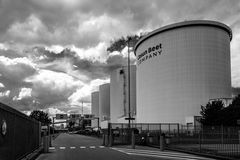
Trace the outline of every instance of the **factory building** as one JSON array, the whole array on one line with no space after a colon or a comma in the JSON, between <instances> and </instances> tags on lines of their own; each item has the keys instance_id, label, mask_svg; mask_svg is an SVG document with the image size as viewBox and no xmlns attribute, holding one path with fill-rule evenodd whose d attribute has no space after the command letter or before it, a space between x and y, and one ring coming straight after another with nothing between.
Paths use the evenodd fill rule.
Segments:
<instances>
[{"instance_id":1,"label":"factory building","mask_svg":"<svg viewBox=\"0 0 240 160\"><path fill-rule=\"evenodd\" d=\"M110 120L110 84L108 83L104 84L99 86L99 114L100 126L103 128L107 128L109 120Z\"/></svg>"},{"instance_id":2,"label":"factory building","mask_svg":"<svg viewBox=\"0 0 240 160\"><path fill-rule=\"evenodd\" d=\"M127 66L123 66L123 67L116 69L111 72L110 79L110 119L111 123L128 123L128 121L124 119L130 115L128 115L129 111L129 93L128 68ZM130 69L130 111L131 117L135 117L136 115L136 66L131 64Z\"/></svg>"},{"instance_id":3,"label":"factory building","mask_svg":"<svg viewBox=\"0 0 240 160\"><path fill-rule=\"evenodd\" d=\"M91 104L92 102L91 109L91 114L95 115L94 116L94 117L98 117L99 119L99 92L97 91L98 92L93 92L91 95ZM97 127L98 127L98 119L93 119L95 120L92 120L91 126L92 128Z\"/></svg>"},{"instance_id":4,"label":"factory building","mask_svg":"<svg viewBox=\"0 0 240 160\"><path fill-rule=\"evenodd\" d=\"M137 123L180 123L184 124L192 118L188 118L198 116L201 109L201 105L205 105L210 99L227 98L231 98L231 83L230 48L230 42L232 38L232 32L230 28L224 24L213 21L198 20L194 21L186 21L166 26L158 29L150 33L141 39L136 45L134 50L136 55L137 65L137 75L136 79L137 87Z\"/></svg>"}]
</instances>

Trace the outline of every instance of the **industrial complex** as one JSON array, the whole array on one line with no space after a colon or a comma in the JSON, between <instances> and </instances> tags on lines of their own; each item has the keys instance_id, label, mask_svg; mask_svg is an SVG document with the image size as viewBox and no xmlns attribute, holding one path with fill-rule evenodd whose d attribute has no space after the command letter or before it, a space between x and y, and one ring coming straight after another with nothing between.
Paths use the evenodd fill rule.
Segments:
<instances>
[{"instance_id":1,"label":"industrial complex","mask_svg":"<svg viewBox=\"0 0 240 160\"><path fill-rule=\"evenodd\" d=\"M128 123L125 119L129 113L129 99L130 101L130 116L135 118L134 122L141 123L175 123L195 125L195 118L199 116L201 105L205 105L209 101L213 99L223 99L227 100L232 98L231 83L230 46L230 42L232 38L232 32L230 28L224 24L214 21L197 20L193 21L186 21L166 26L153 31L139 40L134 49L136 57L136 66L130 66L130 86L129 86L127 65L112 71L110 78L110 84L104 84L99 87L99 92L92 93L92 114L99 116L101 123L101 127L106 127L108 122L115 123ZM96 123L91 124L96 126Z\"/></svg>"}]
</instances>

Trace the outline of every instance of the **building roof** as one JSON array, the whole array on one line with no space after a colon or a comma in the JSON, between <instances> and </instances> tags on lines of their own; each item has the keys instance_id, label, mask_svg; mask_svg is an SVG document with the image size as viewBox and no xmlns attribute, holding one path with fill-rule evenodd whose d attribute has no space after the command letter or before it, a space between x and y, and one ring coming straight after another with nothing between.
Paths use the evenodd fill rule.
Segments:
<instances>
[{"instance_id":1,"label":"building roof","mask_svg":"<svg viewBox=\"0 0 240 160\"><path fill-rule=\"evenodd\" d=\"M149 38L153 36L162 32L163 32L174 29L183 27L192 26L211 26L220 28L224 30L229 34L230 40L232 40L232 32L231 28L224 24L216 21L204 20L193 20L191 21L186 21L172 24L162 27L151 32L145 36L140 39L137 43L134 48L134 52L136 55L136 51L139 45Z\"/></svg>"}]
</instances>

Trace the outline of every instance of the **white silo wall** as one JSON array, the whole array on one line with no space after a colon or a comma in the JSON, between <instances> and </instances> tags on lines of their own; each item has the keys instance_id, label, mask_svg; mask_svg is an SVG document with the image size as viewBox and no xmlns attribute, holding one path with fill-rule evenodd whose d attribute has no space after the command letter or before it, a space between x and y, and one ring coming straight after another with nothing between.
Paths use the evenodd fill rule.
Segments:
<instances>
[{"instance_id":1,"label":"white silo wall","mask_svg":"<svg viewBox=\"0 0 240 160\"><path fill-rule=\"evenodd\" d=\"M93 92L91 95L91 104L92 102L91 107L91 115L92 113L95 117L99 117L99 92ZM99 120L96 119L92 120L92 127L98 127L98 121Z\"/></svg>"},{"instance_id":2,"label":"white silo wall","mask_svg":"<svg viewBox=\"0 0 240 160\"><path fill-rule=\"evenodd\" d=\"M186 21L161 28L152 32L140 40L135 47L135 51L137 59L137 122L142 123L165 122L184 123L186 117L200 115L201 105L205 105L210 99L221 98L231 98L231 81L230 58L230 42L232 34L231 29L225 25L221 23L210 21Z\"/></svg>"},{"instance_id":3,"label":"white silo wall","mask_svg":"<svg viewBox=\"0 0 240 160\"><path fill-rule=\"evenodd\" d=\"M111 72L110 81L111 81L110 86L110 118L112 123L127 123L129 122L123 118L128 117L129 104L129 100L128 95L129 95L128 88L129 88L128 81L128 69L127 65L117 69ZM135 117L136 113L136 66L131 64L130 69L130 110L131 116Z\"/></svg>"},{"instance_id":4,"label":"white silo wall","mask_svg":"<svg viewBox=\"0 0 240 160\"><path fill-rule=\"evenodd\" d=\"M108 83L106 84L100 85L99 88L99 113L100 121L102 124L102 121L108 121L110 118L110 84Z\"/></svg>"}]
</instances>

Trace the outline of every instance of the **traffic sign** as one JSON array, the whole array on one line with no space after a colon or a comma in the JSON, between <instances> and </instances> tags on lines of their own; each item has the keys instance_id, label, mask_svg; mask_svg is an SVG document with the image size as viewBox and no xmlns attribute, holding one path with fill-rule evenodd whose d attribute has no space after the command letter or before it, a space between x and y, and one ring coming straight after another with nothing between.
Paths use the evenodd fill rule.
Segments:
<instances>
[{"instance_id":1,"label":"traffic sign","mask_svg":"<svg viewBox=\"0 0 240 160\"><path fill-rule=\"evenodd\" d=\"M94 115L92 114L84 114L84 119L90 119L94 118Z\"/></svg>"},{"instance_id":2,"label":"traffic sign","mask_svg":"<svg viewBox=\"0 0 240 160\"><path fill-rule=\"evenodd\" d=\"M77 119L81 118L81 115L79 114L71 114L70 117L70 119Z\"/></svg>"},{"instance_id":3,"label":"traffic sign","mask_svg":"<svg viewBox=\"0 0 240 160\"><path fill-rule=\"evenodd\" d=\"M124 119L127 120L135 120L135 118L131 117L130 118L128 117Z\"/></svg>"},{"instance_id":4,"label":"traffic sign","mask_svg":"<svg viewBox=\"0 0 240 160\"><path fill-rule=\"evenodd\" d=\"M67 114L56 114L56 119L68 119L68 118Z\"/></svg>"}]
</instances>

